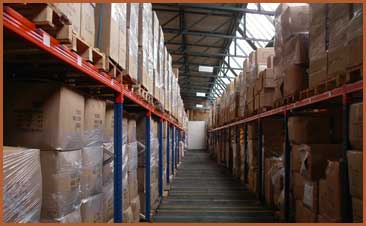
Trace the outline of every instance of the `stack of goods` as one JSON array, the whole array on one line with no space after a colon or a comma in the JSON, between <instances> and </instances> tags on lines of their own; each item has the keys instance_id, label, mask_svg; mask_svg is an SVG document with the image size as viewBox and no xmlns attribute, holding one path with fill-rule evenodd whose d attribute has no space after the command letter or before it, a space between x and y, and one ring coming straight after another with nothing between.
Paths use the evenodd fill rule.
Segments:
<instances>
[{"instance_id":1,"label":"stack of goods","mask_svg":"<svg viewBox=\"0 0 366 226\"><path fill-rule=\"evenodd\" d=\"M42 203L41 220L49 222L70 222L67 218L71 215L79 214L80 220L80 197L81 179L82 155L84 123L84 97L81 95L67 88L50 83L33 82L33 83L18 81L14 83L10 81L5 88L4 97L4 117L7 119L4 124L5 135L4 140L5 145L17 146L34 147L41 150L42 186ZM21 94L16 91L22 90Z\"/></svg>"},{"instance_id":2,"label":"stack of goods","mask_svg":"<svg viewBox=\"0 0 366 226\"><path fill-rule=\"evenodd\" d=\"M276 11L275 22L275 57L273 61L274 65L274 71L276 82L276 91L275 100L282 99L280 98L296 95L303 89L307 88L307 77L305 73L308 66L308 42L309 20L309 5L302 3L294 3L286 4L284 3L279 6Z\"/></svg>"},{"instance_id":3,"label":"stack of goods","mask_svg":"<svg viewBox=\"0 0 366 226\"><path fill-rule=\"evenodd\" d=\"M326 81L337 79L342 82L348 69L352 71L354 67L360 67L362 60L362 33L362 4L311 4L311 20L310 31L309 54L310 61L309 70L309 87L314 88L322 84Z\"/></svg>"},{"instance_id":4,"label":"stack of goods","mask_svg":"<svg viewBox=\"0 0 366 226\"><path fill-rule=\"evenodd\" d=\"M282 205L283 205L284 192L283 187L284 189L284 172L283 161L281 157L269 157L265 158L264 169L265 174L264 175L264 186L265 200L267 205L276 210L275 215L283 216L283 209Z\"/></svg>"},{"instance_id":5,"label":"stack of goods","mask_svg":"<svg viewBox=\"0 0 366 226\"><path fill-rule=\"evenodd\" d=\"M336 165L341 156L342 150L342 145L330 143L337 143L339 134L339 127L332 127L332 116L325 114L325 115L303 116L297 116L289 118L288 125L290 142L292 147L291 167L292 181L291 180L292 188L293 203L295 206L295 218L296 222L316 222L320 219L325 216L332 221L339 221L340 203L331 203L334 202L340 202L340 193L332 193L332 199L328 198L322 200L323 204L329 203L329 207L333 207L333 211L328 211L324 208L319 208L319 199L323 194L319 187L325 188L323 179L330 180L332 174L337 172L328 172L329 176L326 175L328 161L333 161ZM333 183L333 189L340 189L340 183ZM339 180L339 176L335 179Z\"/></svg>"},{"instance_id":6,"label":"stack of goods","mask_svg":"<svg viewBox=\"0 0 366 226\"><path fill-rule=\"evenodd\" d=\"M273 72L271 75L271 70L267 71L268 62L268 58L271 58L274 54L274 48L258 48L256 51L251 53L252 59L250 56L250 60L252 71L251 76L255 83L252 83L254 99L254 111L258 111L265 108L272 107L272 99L274 91Z\"/></svg>"},{"instance_id":7,"label":"stack of goods","mask_svg":"<svg viewBox=\"0 0 366 226\"><path fill-rule=\"evenodd\" d=\"M4 177L3 198L3 222L22 223L35 223L39 222L41 213L42 193L42 179L40 159L40 151L37 149L30 149L26 148L3 146L3 173ZM21 194L27 194L25 195L19 195Z\"/></svg>"},{"instance_id":8,"label":"stack of goods","mask_svg":"<svg viewBox=\"0 0 366 226\"><path fill-rule=\"evenodd\" d=\"M137 142L138 162L137 174L138 186L138 190L140 201L141 213L145 213L146 208L145 203L145 194L146 188L145 179L146 167L145 169L146 153L145 149L146 141L146 135L145 131L146 125L146 118L144 114L140 115L135 115L136 121L136 138ZM158 135L158 124L155 120L151 120L150 129L150 179L151 183L150 184L151 210L152 210L151 214L153 214L159 203L158 180L158 152L159 148Z\"/></svg>"},{"instance_id":9,"label":"stack of goods","mask_svg":"<svg viewBox=\"0 0 366 226\"><path fill-rule=\"evenodd\" d=\"M84 146L81 152L81 175L80 179L82 204L81 205L81 212L82 222L103 222L103 198L102 193L103 155L104 130L105 124L106 103L105 101L92 98L86 98L84 116Z\"/></svg>"},{"instance_id":10,"label":"stack of goods","mask_svg":"<svg viewBox=\"0 0 366 226\"><path fill-rule=\"evenodd\" d=\"M154 58L153 53L153 42L155 37L153 37L153 18L152 7L151 3L141 3L139 4L138 21L138 66L139 64L138 71L137 82L143 86L150 94L154 94L153 71L153 62ZM136 17L131 19L136 20ZM132 6L135 3L131 3Z\"/></svg>"},{"instance_id":11,"label":"stack of goods","mask_svg":"<svg viewBox=\"0 0 366 226\"><path fill-rule=\"evenodd\" d=\"M95 46L99 48L106 56L110 60L111 60L121 67L122 69L126 69L127 61L126 57L127 49L127 45L126 40L127 38L126 33L127 25L126 27L127 13L127 3L112 3L108 4L98 3L97 2L95 12L95 25L96 29L95 38ZM120 74L116 79L122 83L122 78ZM65 3L60 3L61 5Z\"/></svg>"},{"instance_id":12,"label":"stack of goods","mask_svg":"<svg viewBox=\"0 0 366 226\"><path fill-rule=\"evenodd\" d=\"M240 164L239 169L239 176L241 183L245 184L246 183L245 178L245 163L246 159L245 152L244 135L244 128L240 128L239 131L239 155L240 161L239 159Z\"/></svg>"},{"instance_id":13,"label":"stack of goods","mask_svg":"<svg viewBox=\"0 0 366 226\"><path fill-rule=\"evenodd\" d=\"M349 138L351 150L348 150L347 154L348 166L349 184L349 188L352 198L353 222L362 222L363 212L362 199L363 189L362 181L363 176L362 163L362 158L363 138L362 133L363 125L362 116L363 112L362 108L363 104L361 103L356 103L351 105L350 109L349 128Z\"/></svg>"},{"instance_id":14,"label":"stack of goods","mask_svg":"<svg viewBox=\"0 0 366 226\"><path fill-rule=\"evenodd\" d=\"M248 128L247 153L248 175L248 187L249 191L253 192L257 192L257 181L258 161L258 127L257 123L249 123L248 126L247 124Z\"/></svg>"}]
</instances>

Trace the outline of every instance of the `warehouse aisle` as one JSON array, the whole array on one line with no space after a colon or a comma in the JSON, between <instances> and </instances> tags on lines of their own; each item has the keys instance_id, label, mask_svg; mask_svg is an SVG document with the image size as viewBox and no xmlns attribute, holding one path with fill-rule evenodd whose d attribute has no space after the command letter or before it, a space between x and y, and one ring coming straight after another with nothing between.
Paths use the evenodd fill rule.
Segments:
<instances>
[{"instance_id":1,"label":"warehouse aisle","mask_svg":"<svg viewBox=\"0 0 366 226\"><path fill-rule=\"evenodd\" d=\"M164 198L154 218L154 222L251 222L273 222L273 214L271 210L261 205L256 199L255 194L245 191L239 181L234 179L229 173L227 169L217 165L209 156L207 152L200 150L191 150L186 152L185 156L181 165L178 170L170 191L169 196Z\"/></svg>"}]
</instances>

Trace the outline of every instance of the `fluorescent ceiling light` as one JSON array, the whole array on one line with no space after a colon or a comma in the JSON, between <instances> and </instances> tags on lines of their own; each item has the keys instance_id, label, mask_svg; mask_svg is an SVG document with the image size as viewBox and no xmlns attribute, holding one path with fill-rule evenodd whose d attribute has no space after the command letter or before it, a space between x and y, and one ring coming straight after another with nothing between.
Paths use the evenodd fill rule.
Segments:
<instances>
[{"instance_id":1,"label":"fluorescent ceiling light","mask_svg":"<svg viewBox=\"0 0 366 226\"><path fill-rule=\"evenodd\" d=\"M200 97L204 97L207 95L205 93L201 92L196 92L196 96Z\"/></svg>"},{"instance_id":2,"label":"fluorescent ceiling light","mask_svg":"<svg viewBox=\"0 0 366 226\"><path fill-rule=\"evenodd\" d=\"M205 72L212 73L213 71L213 67L209 66L203 66L199 65L198 71L201 72Z\"/></svg>"},{"instance_id":3,"label":"fluorescent ceiling light","mask_svg":"<svg viewBox=\"0 0 366 226\"><path fill-rule=\"evenodd\" d=\"M196 107L199 108L203 108L203 105L201 104L196 104Z\"/></svg>"}]
</instances>

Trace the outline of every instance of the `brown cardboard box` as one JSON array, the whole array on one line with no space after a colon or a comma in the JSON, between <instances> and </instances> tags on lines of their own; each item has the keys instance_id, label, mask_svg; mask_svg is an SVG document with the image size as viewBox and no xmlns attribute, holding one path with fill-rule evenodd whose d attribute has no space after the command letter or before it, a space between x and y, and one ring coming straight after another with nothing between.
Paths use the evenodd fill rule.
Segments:
<instances>
[{"instance_id":1,"label":"brown cardboard box","mask_svg":"<svg viewBox=\"0 0 366 226\"><path fill-rule=\"evenodd\" d=\"M105 101L93 98L86 98L85 103L85 117L84 115L85 124L84 128L87 132L89 130L100 129L104 129L106 109L106 103Z\"/></svg>"},{"instance_id":2,"label":"brown cardboard box","mask_svg":"<svg viewBox=\"0 0 366 226\"><path fill-rule=\"evenodd\" d=\"M138 23L139 3L129 3L131 4L127 4L127 36L126 40L127 46L127 51L126 72L131 78L136 80L137 82L138 70Z\"/></svg>"},{"instance_id":3,"label":"brown cardboard box","mask_svg":"<svg viewBox=\"0 0 366 226\"><path fill-rule=\"evenodd\" d=\"M255 140L248 139L247 143L248 147L247 146L248 156L248 160L249 168L255 168L257 167L258 157L258 142L259 141Z\"/></svg>"},{"instance_id":4,"label":"brown cardboard box","mask_svg":"<svg viewBox=\"0 0 366 226\"><path fill-rule=\"evenodd\" d=\"M94 22L95 12L94 13L95 7L95 3L81 3L80 20L80 34L81 38L85 40L90 46L93 46L95 42L95 26Z\"/></svg>"},{"instance_id":5,"label":"brown cardboard box","mask_svg":"<svg viewBox=\"0 0 366 226\"><path fill-rule=\"evenodd\" d=\"M301 34L296 34L288 39L285 43L284 48L284 52L283 59L286 65L287 64L308 65L309 61L308 48L309 50L309 34L307 33L299 33Z\"/></svg>"},{"instance_id":6,"label":"brown cardboard box","mask_svg":"<svg viewBox=\"0 0 366 226\"><path fill-rule=\"evenodd\" d=\"M284 95L285 97L296 94L298 92L308 87L307 83L308 84L305 72L305 68L301 66L297 65L288 65L285 71L284 84Z\"/></svg>"},{"instance_id":7,"label":"brown cardboard box","mask_svg":"<svg viewBox=\"0 0 366 226\"><path fill-rule=\"evenodd\" d=\"M4 180L3 185L3 221L7 223L32 223L39 222L41 213L42 195L42 179L40 157L40 151L37 149L32 149L16 147L3 146L3 176Z\"/></svg>"},{"instance_id":8,"label":"brown cardboard box","mask_svg":"<svg viewBox=\"0 0 366 226\"><path fill-rule=\"evenodd\" d=\"M293 189L292 187L294 198L297 200L303 200L304 196L304 180L305 180L299 173L293 172L292 177L293 175Z\"/></svg>"},{"instance_id":9,"label":"brown cardboard box","mask_svg":"<svg viewBox=\"0 0 366 226\"><path fill-rule=\"evenodd\" d=\"M313 73L309 74L309 88L315 88L319 85L326 81L327 79L327 73L326 69L315 72L311 72Z\"/></svg>"},{"instance_id":10,"label":"brown cardboard box","mask_svg":"<svg viewBox=\"0 0 366 226\"><path fill-rule=\"evenodd\" d=\"M302 147L301 145L292 145L291 158L291 169L293 172L300 173L301 166L302 164L302 160L304 157L300 151Z\"/></svg>"},{"instance_id":11,"label":"brown cardboard box","mask_svg":"<svg viewBox=\"0 0 366 226\"><path fill-rule=\"evenodd\" d=\"M274 55L274 49L273 47L270 47L266 48L260 48L256 49L254 56L255 58L254 63L257 64L262 64L266 65L267 63L267 58Z\"/></svg>"},{"instance_id":12,"label":"brown cardboard box","mask_svg":"<svg viewBox=\"0 0 366 226\"><path fill-rule=\"evenodd\" d=\"M256 169L251 169L253 168L249 169L248 174L248 189L249 191L254 193L257 192L257 173Z\"/></svg>"},{"instance_id":13,"label":"brown cardboard box","mask_svg":"<svg viewBox=\"0 0 366 226\"><path fill-rule=\"evenodd\" d=\"M320 180L319 185L319 212L329 217L335 221L340 222L342 218L341 208L342 202L341 203L342 197L341 184L340 171L339 162L333 161L329 161L327 169L326 178L325 180Z\"/></svg>"},{"instance_id":14,"label":"brown cardboard box","mask_svg":"<svg viewBox=\"0 0 366 226\"><path fill-rule=\"evenodd\" d=\"M41 219L40 223L80 223L82 222L81 217L80 206L78 206L74 211L66 215L61 218L45 219Z\"/></svg>"},{"instance_id":15,"label":"brown cardboard box","mask_svg":"<svg viewBox=\"0 0 366 226\"><path fill-rule=\"evenodd\" d=\"M320 115L315 115L313 116L294 116L289 118L288 121L289 139L292 144L304 144L321 143L325 144L327 143L331 143L330 126L330 122L329 117Z\"/></svg>"},{"instance_id":16,"label":"brown cardboard box","mask_svg":"<svg viewBox=\"0 0 366 226\"><path fill-rule=\"evenodd\" d=\"M347 48L343 45L333 48L328 50L328 60L327 62L328 74L327 78L329 79L334 77L339 73L344 73L346 69L347 60L348 56L344 53L347 53Z\"/></svg>"},{"instance_id":17,"label":"brown cardboard box","mask_svg":"<svg viewBox=\"0 0 366 226\"><path fill-rule=\"evenodd\" d=\"M265 88L261 90L259 96L259 108L262 109L268 107L268 108L273 106L273 100L274 88Z\"/></svg>"},{"instance_id":18,"label":"brown cardboard box","mask_svg":"<svg viewBox=\"0 0 366 226\"><path fill-rule=\"evenodd\" d=\"M352 202L353 218L353 222L363 222L364 217L363 212L363 204L361 199L359 199L352 197Z\"/></svg>"},{"instance_id":19,"label":"brown cardboard box","mask_svg":"<svg viewBox=\"0 0 366 226\"><path fill-rule=\"evenodd\" d=\"M296 4L298 5L293 5L284 10L281 16L281 33L283 40L286 40L294 34L306 32L308 31L310 22L310 12L309 5L307 4Z\"/></svg>"},{"instance_id":20,"label":"brown cardboard box","mask_svg":"<svg viewBox=\"0 0 366 226\"><path fill-rule=\"evenodd\" d=\"M81 218L83 223L102 223L103 221L103 194L101 193L96 195L95 195L82 200L82 203L80 208L81 212Z\"/></svg>"},{"instance_id":21,"label":"brown cardboard box","mask_svg":"<svg viewBox=\"0 0 366 226\"><path fill-rule=\"evenodd\" d=\"M272 177L278 170L282 164L282 160L280 158L276 158L272 157L270 158L266 158L265 161L265 172L264 176L265 190L265 199L268 206L273 207L275 203L276 200L274 200L274 186L272 182Z\"/></svg>"},{"instance_id":22,"label":"brown cardboard box","mask_svg":"<svg viewBox=\"0 0 366 226\"><path fill-rule=\"evenodd\" d=\"M81 197L80 196L80 180L82 160L81 150L76 150L72 151L42 151L41 154L42 180L42 219L51 219L60 218L74 211L74 207L80 204Z\"/></svg>"},{"instance_id":23,"label":"brown cardboard box","mask_svg":"<svg viewBox=\"0 0 366 226\"><path fill-rule=\"evenodd\" d=\"M312 223L317 221L317 217L316 213L314 213L306 207L303 205L302 201L298 200L296 200L296 214L295 218L297 223Z\"/></svg>"},{"instance_id":24,"label":"brown cardboard box","mask_svg":"<svg viewBox=\"0 0 366 226\"><path fill-rule=\"evenodd\" d=\"M302 160L302 164L300 172L303 176L310 180L317 180L321 178L324 178L328 160L336 161L341 157L342 149L342 144L310 144L308 145L301 145L298 149L301 153Z\"/></svg>"},{"instance_id":25,"label":"brown cardboard box","mask_svg":"<svg viewBox=\"0 0 366 226\"><path fill-rule=\"evenodd\" d=\"M95 46L101 50L105 54L116 62L124 69L126 68L126 47L127 49L126 40L126 16L127 12L126 11L127 3L113 3L109 4L103 3L97 3L95 10L95 23L96 29L95 36ZM102 22L102 24L99 23Z\"/></svg>"},{"instance_id":26,"label":"brown cardboard box","mask_svg":"<svg viewBox=\"0 0 366 226\"><path fill-rule=\"evenodd\" d=\"M268 56L267 59L267 69L273 69L273 65L274 57L276 56L272 55L270 56Z\"/></svg>"},{"instance_id":27,"label":"brown cardboard box","mask_svg":"<svg viewBox=\"0 0 366 226\"><path fill-rule=\"evenodd\" d=\"M347 43L347 60L346 67L355 67L360 65L361 63L362 65L362 36L355 38L351 41Z\"/></svg>"},{"instance_id":28,"label":"brown cardboard box","mask_svg":"<svg viewBox=\"0 0 366 226\"><path fill-rule=\"evenodd\" d=\"M140 200L139 196L136 196L131 202L131 207L133 219L132 222L139 222L140 218Z\"/></svg>"},{"instance_id":29,"label":"brown cardboard box","mask_svg":"<svg viewBox=\"0 0 366 226\"><path fill-rule=\"evenodd\" d=\"M80 34L80 28L81 4L77 3L53 3L55 7L65 14L65 15L69 20L71 23L73 32L77 34Z\"/></svg>"},{"instance_id":30,"label":"brown cardboard box","mask_svg":"<svg viewBox=\"0 0 366 226\"><path fill-rule=\"evenodd\" d=\"M104 142L112 142L114 138L113 133L114 135L114 108L113 103L108 101L107 103L106 101L106 110L104 124L104 134L105 132L104 138Z\"/></svg>"},{"instance_id":31,"label":"brown cardboard box","mask_svg":"<svg viewBox=\"0 0 366 226\"><path fill-rule=\"evenodd\" d=\"M360 199L362 199L363 190L362 187L363 187L362 183L363 179L362 156L363 152L359 151L350 150L347 152L348 166L349 182L350 192L353 197Z\"/></svg>"},{"instance_id":32,"label":"brown cardboard box","mask_svg":"<svg viewBox=\"0 0 366 226\"><path fill-rule=\"evenodd\" d=\"M310 210L315 213L318 213L319 204L318 197L319 192L318 181L314 181L304 180L304 187L303 204Z\"/></svg>"},{"instance_id":33,"label":"brown cardboard box","mask_svg":"<svg viewBox=\"0 0 366 226\"><path fill-rule=\"evenodd\" d=\"M81 198L85 198L96 194L102 192L102 186L103 180L102 182L103 168L103 151L102 147L96 146L92 146L90 147L84 147L82 150L82 164L80 180L81 188Z\"/></svg>"},{"instance_id":34,"label":"brown cardboard box","mask_svg":"<svg viewBox=\"0 0 366 226\"><path fill-rule=\"evenodd\" d=\"M113 218L113 211L114 213L113 204L113 184L113 180L112 183L107 184L103 185L103 193L102 191L103 199L103 221L106 222L110 219ZM126 205L126 203L123 204Z\"/></svg>"},{"instance_id":35,"label":"brown cardboard box","mask_svg":"<svg viewBox=\"0 0 366 226\"><path fill-rule=\"evenodd\" d=\"M80 149L83 145L82 138L82 134L84 127L84 97L68 88L58 86L57 84L36 82L34 83L16 81L16 83L8 82L4 91L4 129L4 145L35 147L44 150L71 150Z\"/></svg>"},{"instance_id":36,"label":"brown cardboard box","mask_svg":"<svg viewBox=\"0 0 366 226\"><path fill-rule=\"evenodd\" d=\"M349 138L350 144L352 148L358 150L362 150L363 146L363 130L362 132L363 124L363 116L362 118L363 112L363 106L362 102L357 103L351 104L349 111Z\"/></svg>"}]
</instances>

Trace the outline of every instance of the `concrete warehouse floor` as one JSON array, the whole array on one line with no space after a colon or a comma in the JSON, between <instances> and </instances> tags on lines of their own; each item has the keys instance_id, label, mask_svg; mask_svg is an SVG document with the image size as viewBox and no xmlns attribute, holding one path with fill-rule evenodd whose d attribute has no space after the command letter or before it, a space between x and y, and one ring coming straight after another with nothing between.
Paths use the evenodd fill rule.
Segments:
<instances>
[{"instance_id":1,"label":"concrete warehouse floor","mask_svg":"<svg viewBox=\"0 0 366 226\"><path fill-rule=\"evenodd\" d=\"M168 197L164 197L160 205L154 218L154 222L244 222L274 222L273 212L269 209L263 206L256 198L255 194L251 193L244 188L237 179L235 179L229 174L228 170L218 165L210 158L208 153L202 150L189 150L186 153L181 166L179 167L174 181L171 186Z\"/></svg>"}]
</instances>

